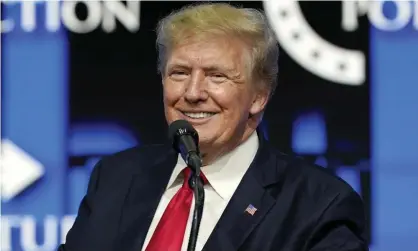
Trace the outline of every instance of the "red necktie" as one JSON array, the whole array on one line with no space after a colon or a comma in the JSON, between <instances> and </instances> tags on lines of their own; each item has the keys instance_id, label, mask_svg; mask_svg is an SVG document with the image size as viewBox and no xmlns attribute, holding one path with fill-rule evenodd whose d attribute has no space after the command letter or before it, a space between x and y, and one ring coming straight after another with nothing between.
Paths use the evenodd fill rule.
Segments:
<instances>
[{"instance_id":1,"label":"red necktie","mask_svg":"<svg viewBox=\"0 0 418 251\"><path fill-rule=\"evenodd\" d=\"M183 171L184 177L184 181L182 186L171 200L158 224L150 241L145 251L180 251L181 249L188 220L193 198L193 191L190 187L188 182L191 172L190 168L185 168ZM205 184L208 182L201 172L201 176Z\"/></svg>"}]
</instances>

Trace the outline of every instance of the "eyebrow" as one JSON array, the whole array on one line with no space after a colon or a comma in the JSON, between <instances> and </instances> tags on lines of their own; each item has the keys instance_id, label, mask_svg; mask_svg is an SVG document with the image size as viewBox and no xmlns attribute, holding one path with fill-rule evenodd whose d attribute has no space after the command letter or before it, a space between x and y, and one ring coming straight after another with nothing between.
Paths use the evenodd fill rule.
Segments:
<instances>
[{"instance_id":1,"label":"eyebrow","mask_svg":"<svg viewBox=\"0 0 418 251\"><path fill-rule=\"evenodd\" d=\"M208 66L201 67L205 70L203 71L218 71L230 73L235 73L238 71L232 67L225 67L214 65L208 65ZM180 68L191 68L190 64L188 64L185 62L174 62L167 65L167 69Z\"/></svg>"},{"instance_id":2,"label":"eyebrow","mask_svg":"<svg viewBox=\"0 0 418 251\"><path fill-rule=\"evenodd\" d=\"M230 67L225 67L213 66L209 66L207 67L203 67L204 70L208 72L219 72L232 73L236 71Z\"/></svg>"}]
</instances>

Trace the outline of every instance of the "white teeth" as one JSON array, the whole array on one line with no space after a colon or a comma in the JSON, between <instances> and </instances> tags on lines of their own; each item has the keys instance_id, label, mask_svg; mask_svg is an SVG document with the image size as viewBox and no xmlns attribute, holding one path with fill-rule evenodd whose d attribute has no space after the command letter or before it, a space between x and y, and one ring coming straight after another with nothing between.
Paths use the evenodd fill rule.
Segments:
<instances>
[{"instance_id":1,"label":"white teeth","mask_svg":"<svg viewBox=\"0 0 418 251\"><path fill-rule=\"evenodd\" d=\"M210 117L214 115L214 113L207 112L203 112L195 113L184 112L185 115L191 118L205 118Z\"/></svg>"}]
</instances>

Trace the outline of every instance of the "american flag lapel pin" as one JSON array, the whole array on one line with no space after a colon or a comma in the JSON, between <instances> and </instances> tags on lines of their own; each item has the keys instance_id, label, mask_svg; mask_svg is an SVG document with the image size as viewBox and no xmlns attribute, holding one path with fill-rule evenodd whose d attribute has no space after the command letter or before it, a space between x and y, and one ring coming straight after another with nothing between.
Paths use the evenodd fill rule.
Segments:
<instances>
[{"instance_id":1,"label":"american flag lapel pin","mask_svg":"<svg viewBox=\"0 0 418 251\"><path fill-rule=\"evenodd\" d=\"M251 215L252 216L254 215L257 210L257 208L256 208L251 204L246 208L245 212Z\"/></svg>"}]
</instances>

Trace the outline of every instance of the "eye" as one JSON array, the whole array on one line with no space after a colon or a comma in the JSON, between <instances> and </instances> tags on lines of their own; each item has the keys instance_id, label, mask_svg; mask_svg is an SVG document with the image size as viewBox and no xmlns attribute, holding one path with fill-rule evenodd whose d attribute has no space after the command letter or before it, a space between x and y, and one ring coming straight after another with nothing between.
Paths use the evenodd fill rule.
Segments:
<instances>
[{"instance_id":1,"label":"eye","mask_svg":"<svg viewBox=\"0 0 418 251\"><path fill-rule=\"evenodd\" d=\"M224 74L220 73L212 73L209 75L212 81L217 82L222 82L226 80L227 78Z\"/></svg>"},{"instance_id":2,"label":"eye","mask_svg":"<svg viewBox=\"0 0 418 251\"><path fill-rule=\"evenodd\" d=\"M169 75L170 75L171 78L175 80L181 80L185 79L188 75L188 72L184 70L172 70Z\"/></svg>"},{"instance_id":3,"label":"eye","mask_svg":"<svg viewBox=\"0 0 418 251\"><path fill-rule=\"evenodd\" d=\"M179 70L175 70L171 72L171 75L184 75L187 73L185 71Z\"/></svg>"}]
</instances>

